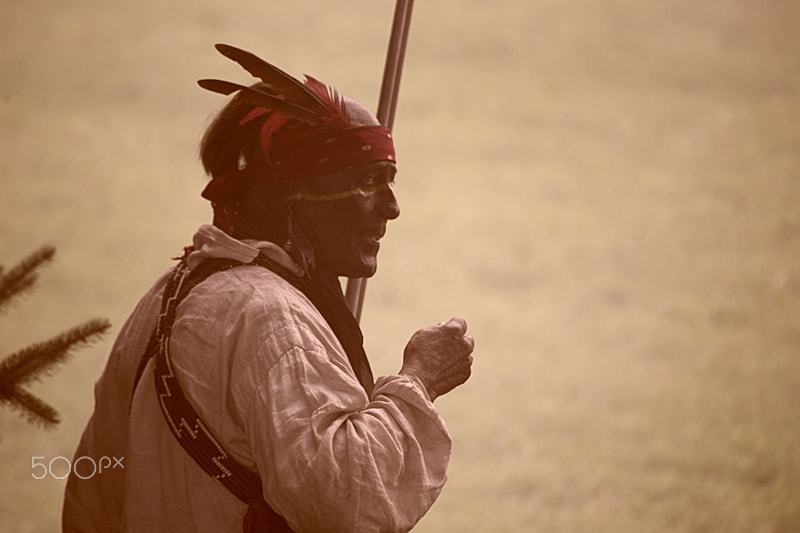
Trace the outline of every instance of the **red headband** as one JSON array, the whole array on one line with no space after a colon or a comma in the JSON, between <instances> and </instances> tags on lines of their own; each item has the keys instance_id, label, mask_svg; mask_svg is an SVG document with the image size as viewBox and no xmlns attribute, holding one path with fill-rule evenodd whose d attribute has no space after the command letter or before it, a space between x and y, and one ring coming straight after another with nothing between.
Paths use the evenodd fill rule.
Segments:
<instances>
[{"instance_id":1,"label":"red headband","mask_svg":"<svg viewBox=\"0 0 800 533\"><path fill-rule=\"evenodd\" d=\"M281 129L289 119L280 113L272 113L265 121L261 130L260 139L265 158L275 173L281 176L296 179L331 173L378 161L395 161L395 151L390 130L382 126L369 126L347 127L331 131L325 127L321 132L282 142ZM265 107L255 107L239 124L243 125L269 112ZM313 132L314 126L306 126Z\"/></svg>"},{"instance_id":2,"label":"red headband","mask_svg":"<svg viewBox=\"0 0 800 533\"><path fill-rule=\"evenodd\" d=\"M328 174L379 161L395 161L395 152L390 130L381 126L361 126L315 135L284 146L273 146L271 167L279 176L297 179Z\"/></svg>"},{"instance_id":3,"label":"red headband","mask_svg":"<svg viewBox=\"0 0 800 533\"><path fill-rule=\"evenodd\" d=\"M274 135L275 131L285 123L285 116L274 114L267 118L261 132L261 142L265 157L274 175L291 179L299 179L333 173L376 162L385 161L395 162L395 150L390 130L382 126L360 126L325 132L282 144ZM242 177L236 172L214 177L202 193L203 197L213 202L226 203L236 195L237 181ZM256 108L240 123L243 124L267 112L264 108Z\"/></svg>"}]
</instances>

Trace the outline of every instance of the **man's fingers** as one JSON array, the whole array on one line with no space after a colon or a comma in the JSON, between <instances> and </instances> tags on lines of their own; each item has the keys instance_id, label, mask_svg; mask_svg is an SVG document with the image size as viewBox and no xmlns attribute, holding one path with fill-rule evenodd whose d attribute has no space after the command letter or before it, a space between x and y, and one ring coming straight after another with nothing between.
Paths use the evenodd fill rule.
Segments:
<instances>
[{"instance_id":1,"label":"man's fingers","mask_svg":"<svg viewBox=\"0 0 800 533\"><path fill-rule=\"evenodd\" d=\"M472 336L468 335L464 335L464 339L469 347L469 351L470 353L474 351L475 343L474 339Z\"/></svg>"},{"instance_id":2,"label":"man's fingers","mask_svg":"<svg viewBox=\"0 0 800 533\"><path fill-rule=\"evenodd\" d=\"M414 375L422 382L432 399L446 393L465 382L471 375L475 342L472 336L466 334L467 324L463 318L455 317L447 321L418 331L412 336L404 351L403 370Z\"/></svg>"},{"instance_id":3,"label":"man's fingers","mask_svg":"<svg viewBox=\"0 0 800 533\"><path fill-rule=\"evenodd\" d=\"M467 323L463 318L455 317L444 323L440 323L441 327L445 329L449 329L459 336L463 336L466 332L467 328Z\"/></svg>"}]
</instances>

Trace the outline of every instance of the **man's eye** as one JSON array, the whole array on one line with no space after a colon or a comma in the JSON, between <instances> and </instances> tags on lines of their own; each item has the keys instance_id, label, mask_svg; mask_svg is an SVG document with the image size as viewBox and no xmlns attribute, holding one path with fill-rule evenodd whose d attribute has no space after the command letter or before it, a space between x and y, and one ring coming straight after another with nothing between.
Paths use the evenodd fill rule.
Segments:
<instances>
[{"instance_id":1,"label":"man's eye","mask_svg":"<svg viewBox=\"0 0 800 533\"><path fill-rule=\"evenodd\" d=\"M374 174L368 174L361 177L359 181L359 186L365 186L369 187L374 186L377 182L378 177Z\"/></svg>"}]
</instances>

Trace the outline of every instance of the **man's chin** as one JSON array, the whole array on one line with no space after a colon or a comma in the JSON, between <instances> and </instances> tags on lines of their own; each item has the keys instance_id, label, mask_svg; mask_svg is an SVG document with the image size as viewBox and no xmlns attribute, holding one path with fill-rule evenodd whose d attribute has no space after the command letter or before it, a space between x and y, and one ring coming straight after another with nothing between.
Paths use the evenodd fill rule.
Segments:
<instances>
[{"instance_id":1,"label":"man's chin","mask_svg":"<svg viewBox=\"0 0 800 533\"><path fill-rule=\"evenodd\" d=\"M374 276L377 271L377 262L375 257L361 260L356 264L351 265L347 270L347 273L341 275L351 278L370 278Z\"/></svg>"}]
</instances>

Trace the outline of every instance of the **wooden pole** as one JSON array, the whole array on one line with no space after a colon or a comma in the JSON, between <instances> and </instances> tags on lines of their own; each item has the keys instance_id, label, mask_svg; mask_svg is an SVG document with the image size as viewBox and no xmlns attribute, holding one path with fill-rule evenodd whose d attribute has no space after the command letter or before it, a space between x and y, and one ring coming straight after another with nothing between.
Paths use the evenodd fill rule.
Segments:
<instances>
[{"instance_id":1,"label":"wooden pole","mask_svg":"<svg viewBox=\"0 0 800 533\"><path fill-rule=\"evenodd\" d=\"M377 116L380 124L392 130L397 102L402 69L409 29L413 0L397 0L384 71L378 107ZM345 297L348 305L356 320L360 321L366 286L366 278L348 278Z\"/></svg>"}]
</instances>

